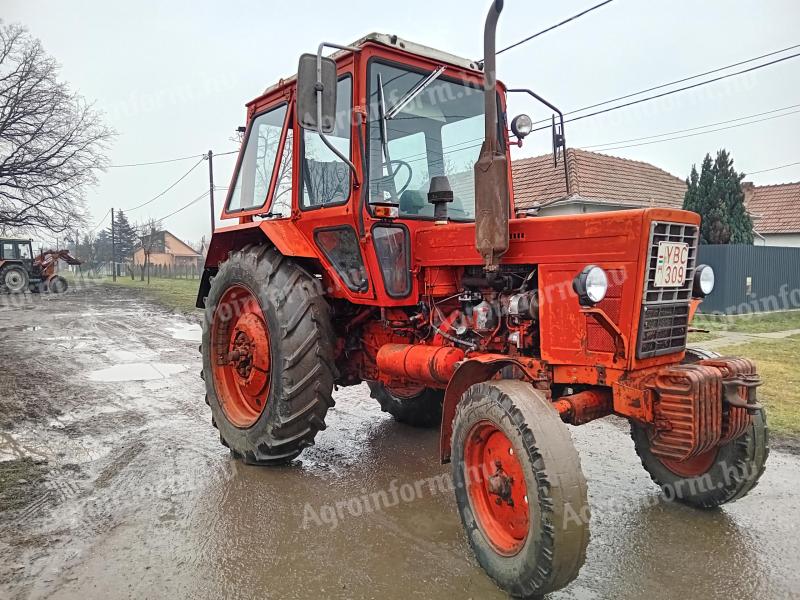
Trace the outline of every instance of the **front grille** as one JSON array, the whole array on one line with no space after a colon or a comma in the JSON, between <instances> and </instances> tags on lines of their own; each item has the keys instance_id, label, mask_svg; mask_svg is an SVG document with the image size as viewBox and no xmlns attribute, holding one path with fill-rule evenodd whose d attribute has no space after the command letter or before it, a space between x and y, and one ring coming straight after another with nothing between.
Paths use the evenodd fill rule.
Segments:
<instances>
[{"instance_id":1,"label":"front grille","mask_svg":"<svg viewBox=\"0 0 800 600\"><path fill-rule=\"evenodd\" d=\"M696 225L661 222L652 222L649 243L649 261L646 269L642 309L639 327L637 349L637 357L641 359L682 351L686 344L689 310L694 274L696 266L698 239L698 229ZM688 244L689 249L685 282L681 287L661 288L655 286L655 281L659 246L659 242L678 242Z\"/></svg>"},{"instance_id":2,"label":"front grille","mask_svg":"<svg viewBox=\"0 0 800 600\"><path fill-rule=\"evenodd\" d=\"M684 349L686 343L689 309L688 303L649 305L643 306L639 329L637 358L646 358L680 351Z\"/></svg>"},{"instance_id":3,"label":"front grille","mask_svg":"<svg viewBox=\"0 0 800 600\"><path fill-rule=\"evenodd\" d=\"M693 278L696 265L698 238L698 229L695 225L661 222L653 222L651 228L649 250L649 264L647 269L644 296L643 300L644 304L662 303L672 303L681 301L688 302L691 298ZM670 288L659 288L654 286L658 256L659 242L673 242L688 243L689 249L686 277L684 285L680 287Z\"/></svg>"}]
</instances>

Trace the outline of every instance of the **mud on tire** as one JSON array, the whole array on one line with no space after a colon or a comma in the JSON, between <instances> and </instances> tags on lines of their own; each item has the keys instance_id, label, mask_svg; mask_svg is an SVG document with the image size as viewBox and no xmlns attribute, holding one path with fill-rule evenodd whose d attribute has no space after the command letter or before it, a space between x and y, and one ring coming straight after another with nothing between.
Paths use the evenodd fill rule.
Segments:
<instances>
[{"instance_id":1,"label":"mud on tire","mask_svg":"<svg viewBox=\"0 0 800 600\"><path fill-rule=\"evenodd\" d=\"M443 391L429 388L425 388L419 393L406 396L397 395L391 391L383 384L379 382L368 382L371 397L379 402L382 410L392 415L396 421L415 427L426 428L438 427L441 423L443 396Z\"/></svg>"},{"instance_id":2,"label":"mud on tire","mask_svg":"<svg viewBox=\"0 0 800 600\"><path fill-rule=\"evenodd\" d=\"M312 444L317 433L325 427L324 419L329 408L333 405L332 392L335 376L332 329L328 305L315 278L305 270L271 246L250 245L239 251L231 253L214 278L207 298L202 340L203 360L203 377L206 387L206 401L211 408L213 425L219 429L221 442L231 450L232 454L250 464L282 464L290 461ZM212 329L219 302L231 286L247 287L259 303L269 336L270 371L268 393L264 407L255 422L246 428L234 425L223 410L213 372L212 361L219 359L213 346Z\"/></svg>"},{"instance_id":3,"label":"mud on tire","mask_svg":"<svg viewBox=\"0 0 800 600\"><path fill-rule=\"evenodd\" d=\"M589 538L589 511L586 482L582 472L578 455L567 429L544 395L525 382L508 380L479 383L469 388L462 397L455 416L452 443L452 461L457 505L471 546L480 564L499 586L515 597L538 597L563 587L574 580L584 562ZM471 497L465 459L465 446L476 425L487 422L495 426L508 438L524 475L529 519L529 527L522 546L513 555L504 555L497 551L480 524Z\"/></svg>"}]
</instances>

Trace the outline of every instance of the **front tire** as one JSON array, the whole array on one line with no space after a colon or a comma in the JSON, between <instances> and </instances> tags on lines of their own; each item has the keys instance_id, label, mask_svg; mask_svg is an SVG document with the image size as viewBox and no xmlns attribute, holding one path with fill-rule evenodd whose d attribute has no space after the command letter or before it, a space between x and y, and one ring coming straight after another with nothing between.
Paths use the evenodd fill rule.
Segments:
<instances>
[{"instance_id":1,"label":"front tire","mask_svg":"<svg viewBox=\"0 0 800 600\"><path fill-rule=\"evenodd\" d=\"M763 409L752 416L750 426L744 435L721 446L682 463L661 460L650 452L650 430L631 421L631 433L637 454L651 478L662 490L669 499L698 508L713 508L742 498L755 487L764 471L769 452L769 437L766 414ZM694 364L702 360L720 358L719 353L701 348L687 348L683 364Z\"/></svg>"},{"instance_id":2,"label":"front tire","mask_svg":"<svg viewBox=\"0 0 800 600\"><path fill-rule=\"evenodd\" d=\"M539 596L562 588L576 578L585 558L589 537L589 509L586 484L577 453L567 428L544 395L523 381L502 380L473 385L463 395L456 412L452 442L452 460L456 499L461 519L478 562L503 590L516 597Z\"/></svg>"},{"instance_id":3,"label":"front tire","mask_svg":"<svg viewBox=\"0 0 800 600\"><path fill-rule=\"evenodd\" d=\"M314 277L298 265L269 246L250 245L239 251L233 252L214 277L207 300L202 340L203 374L213 424L219 429L221 442L246 463L266 465L287 463L312 444L317 433L325 427L324 420L329 407L333 406L332 391L335 377L333 347L333 335L328 306Z\"/></svg>"},{"instance_id":4,"label":"front tire","mask_svg":"<svg viewBox=\"0 0 800 600\"><path fill-rule=\"evenodd\" d=\"M660 486L668 499L699 508L708 509L742 498L755 487L764 471L769 452L769 438L766 415L762 408L752 417L750 426L744 435L725 444L682 463L674 463L662 460L650 452L650 434L649 429L632 423L631 431L636 451L640 458L643 466L654 482Z\"/></svg>"},{"instance_id":5,"label":"front tire","mask_svg":"<svg viewBox=\"0 0 800 600\"><path fill-rule=\"evenodd\" d=\"M396 421L415 427L426 428L439 427L442 416L443 392L432 388L409 388L405 390L398 390L387 388L383 383L370 381L368 385L372 397L378 401L382 411L387 412L393 416Z\"/></svg>"}]
</instances>

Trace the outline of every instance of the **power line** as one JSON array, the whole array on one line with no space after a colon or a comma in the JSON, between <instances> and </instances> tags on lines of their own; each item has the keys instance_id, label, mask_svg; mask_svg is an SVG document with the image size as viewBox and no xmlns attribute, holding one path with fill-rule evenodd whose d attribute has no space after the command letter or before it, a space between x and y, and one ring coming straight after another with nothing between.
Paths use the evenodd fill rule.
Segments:
<instances>
[{"instance_id":1,"label":"power line","mask_svg":"<svg viewBox=\"0 0 800 600\"><path fill-rule=\"evenodd\" d=\"M135 163L115 165L111 165L107 168L123 168L163 164L182 161L188 160L200 157L204 155L190 155L192 156L181 157L170 159L146 162Z\"/></svg>"},{"instance_id":2,"label":"power line","mask_svg":"<svg viewBox=\"0 0 800 600\"><path fill-rule=\"evenodd\" d=\"M97 224L92 228L88 230L89 233L93 233L95 231L105 222L106 218L110 215L111 211L111 209L110 208L107 212Z\"/></svg>"},{"instance_id":3,"label":"power line","mask_svg":"<svg viewBox=\"0 0 800 600\"><path fill-rule=\"evenodd\" d=\"M196 154L194 155L154 161L115 165L109 165L108 168L123 168L145 166L164 164L183 161L199 158L205 159L207 155L205 154ZM240 150L235 150L216 154L214 154L214 157L223 156L234 154L238 154Z\"/></svg>"},{"instance_id":4,"label":"power line","mask_svg":"<svg viewBox=\"0 0 800 600\"><path fill-rule=\"evenodd\" d=\"M698 78L762 59L795 49L800 48L800 44L796 44L779 50L774 51L724 66L709 70L704 72L665 83L631 93L601 102L568 111L563 114L568 115L587 110L652 91ZM538 124L550 120L548 119L542 119L533 124Z\"/></svg>"},{"instance_id":5,"label":"power line","mask_svg":"<svg viewBox=\"0 0 800 600\"><path fill-rule=\"evenodd\" d=\"M800 162L796 162L774 167L760 170L749 172L747 172L748 177L750 175L756 174L773 171L793 166L800 165Z\"/></svg>"},{"instance_id":6,"label":"power line","mask_svg":"<svg viewBox=\"0 0 800 600\"><path fill-rule=\"evenodd\" d=\"M738 124L700 132L652 141L619 146L614 146L602 149L603 152L608 151L648 145L688 138L740 127L763 122L775 119L800 113L800 109L787 113L783 114Z\"/></svg>"},{"instance_id":7,"label":"power line","mask_svg":"<svg viewBox=\"0 0 800 600\"><path fill-rule=\"evenodd\" d=\"M599 144L580 146L581 149L588 149L640 141L671 135L693 131L744 120L787 110L800 107L800 103L790 106L727 120L703 125L690 128L672 131L653 135L634 138ZM749 124L745 122L743 125ZM779 116L786 116L784 115L776 115Z\"/></svg>"},{"instance_id":8,"label":"power line","mask_svg":"<svg viewBox=\"0 0 800 600\"><path fill-rule=\"evenodd\" d=\"M210 193L207 191L202 194L187 204L171 213L155 220L159 221L163 221L179 213L193 205L201 200Z\"/></svg>"},{"instance_id":9,"label":"power line","mask_svg":"<svg viewBox=\"0 0 800 600\"><path fill-rule=\"evenodd\" d=\"M562 21L536 33L528 37L502 49L496 52L496 56L523 44L531 40L568 23L585 15L612 2L614 0L606 0L585 10Z\"/></svg>"},{"instance_id":10,"label":"power line","mask_svg":"<svg viewBox=\"0 0 800 600\"><path fill-rule=\"evenodd\" d=\"M788 56L732 73L665 92L608 108L568 119L565 119L565 123L572 122L624 108L644 102L656 99L712 83L728 78L750 72L788 60L800 56L800 52ZM547 129L551 126L543 126L532 130L533 132Z\"/></svg>"},{"instance_id":11,"label":"power line","mask_svg":"<svg viewBox=\"0 0 800 600\"><path fill-rule=\"evenodd\" d=\"M172 189L176 186L192 172L198 166L202 163L204 159L202 158L196 163L185 173L177 180L164 190L154 197L147 201L141 204L131 208L125 209L124 212L131 212L138 209L143 207L153 202L163 196Z\"/></svg>"}]
</instances>

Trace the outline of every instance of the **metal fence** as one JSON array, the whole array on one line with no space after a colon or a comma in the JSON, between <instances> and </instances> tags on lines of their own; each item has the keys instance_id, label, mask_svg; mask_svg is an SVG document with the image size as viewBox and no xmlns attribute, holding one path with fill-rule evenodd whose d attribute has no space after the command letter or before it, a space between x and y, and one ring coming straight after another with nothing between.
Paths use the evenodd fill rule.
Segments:
<instances>
[{"instance_id":1,"label":"metal fence","mask_svg":"<svg viewBox=\"0 0 800 600\"><path fill-rule=\"evenodd\" d=\"M800 248L739 245L700 245L697 264L709 264L716 274L715 290L705 299L699 310L704 313L743 314L783 310L800 309Z\"/></svg>"}]
</instances>

